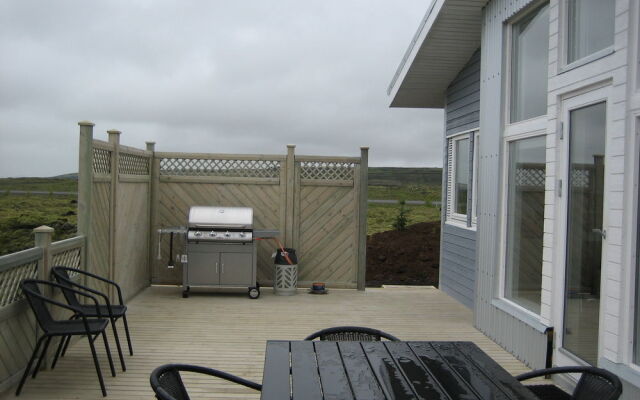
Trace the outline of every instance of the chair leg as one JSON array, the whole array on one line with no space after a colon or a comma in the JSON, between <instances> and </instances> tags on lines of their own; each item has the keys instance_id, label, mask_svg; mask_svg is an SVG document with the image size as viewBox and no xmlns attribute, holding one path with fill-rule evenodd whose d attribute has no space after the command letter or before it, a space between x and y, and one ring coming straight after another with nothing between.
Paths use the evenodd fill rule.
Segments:
<instances>
[{"instance_id":1,"label":"chair leg","mask_svg":"<svg viewBox=\"0 0 640 400\"><path fill-rule=\"evenodd\" d=\"M92 354L94 362L100 385L102 391L103 397L106 397L107 395L103 379L101 372L99 363L97 355L93 341L91 338L90 333L88 336L88 340Z\"/></svg>"},{"instance_id":2,"label":"chair leg","mask_svg":"<svg viewBox=\"0 0 640 400\"><path fill-rule=\"evenodd\" d=\"M20 395L22 388L25 382L26 378L30 371L33 362L39 349L43 339L44 339L48 336L43 336L38 339L38 340L34 349L31 357L26 367L22 377L16 390L15 396L19 396Z\"/></svg>"},{"instance_id":3,"label":"chair leg","mask_svg":"<svg viewBox=\"0 0 640 400\"><path fill-rule=\"evenodd\" d=\"M66 336L66 341L61 354L61 357L64 357L68 348L71 339L71 335L67 335L69 336ZM77 319L77 315L75 314L69 318L69 320L73 320Z\"/></svg>"},{"instance_id":4,"label":"chair leg","mask_svg":"<svg viewBox=\"0 0 640 400\"><path fill-rule=\"evenodd\" d=\"M43 350L39 358L35 368L32 374L32 378L35 378L39 370L43 360L46 356L46 353L48 349L50 343L52 339L52 336L49 336L46 342Z\"/></svg>"},{"instance_id":5,"label":"chair leg","mask_svg":"<svg viewBox=\"0 0 640 400\"><path fill-rule=\"evenodd\" d=\"M107 338L106 333L106 329L102 331L102 336L103 338L108 359L111 372L113 377L117 376L116 375L114 365L110 351L110 349Z\"/></svg>"},{"instance_id":6,"label":"chair leg","mask_svg":"<svg viewBox=\"0 0 640 400\"><path fill-rule=\"evenodd\" d=\"M128 344L129 350L130 355L133 356L132 342L131 341L130 334L127 321L126 316L124 313L123 316L122 316L125 329L126 336Z\"/></svg>"},{"instance_id":7,"label":"chair leg","mask_svg":"<svg viewBox=\"0 0 640 400\"><path fill-rule=\"evenodd\" d=\"M54 369L56 365L62 349L66 339L66 336L61 336L60 341L55 354L54 359L52 363L51 367L52 371Z\"/></svg>"},{"instance_id":8,"label":"chair leg","mask_svg":"<svg viewBox=\"0 0 640 400\"><path fill-rule=\"evenodd\" d=\"M69 346L71 338L71 335L69 335L65 337L66 339L65 344L62 351L61 357L64 357Z\"/></svg>"},{"instance_id":9,"label":"chair leg","mask_svg":"<svg viewBox=\"0 0 640 400\"><path fill-rule=\"evenodd\" d=\"M115 342L116 340L116 345L121 364L122 370L126 372L126 368L124 359L121 346L119 339L118 333L116 327L116 320L115 318L111 318L111 323L114 334Z\"/></svg>"}]
</instances>

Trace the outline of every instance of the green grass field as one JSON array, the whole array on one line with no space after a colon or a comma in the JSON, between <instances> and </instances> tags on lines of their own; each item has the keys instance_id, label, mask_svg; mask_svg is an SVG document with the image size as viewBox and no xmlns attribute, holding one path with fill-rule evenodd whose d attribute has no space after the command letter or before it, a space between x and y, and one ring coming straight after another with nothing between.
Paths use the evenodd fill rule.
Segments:
<instances>
[{"instance_id":1,"label":"green grass field","mask_svg":"<svg viewBox=\"0 0 640 400\"><path fill-rule=\"evenodd\" d=\"M43 225L52 226L56 231L54 240L60 240L76 235L77 207L75 196L31 195L9 195L0 193L0 255L6 254L33 247L33 228ZM440 200L440 185L414 183L397 186L385 186L375 185L369 186L368 198L384 200L424 200L427 205L405 205L409 224L440 220L439 208L430 203ZM0 182L0 191L9 190L43 191L56 192L77 192L77 180L60 178L2 178ZM368 234L391 230L399 212L400 204L368 204Z\"/></svg>"},{"instance_id":2,"label":"green grass field","mask_svg":"<svg viewBox=\"0 0 640 400\"><path fill-rule=\"evenodd\" d=\"M34 243L33 229L42 225L46 225L55 229L54 240L56 241L75 236L77 220L76 211L77 206L75 196L22 195L5 195L0 195L0 255L11 253L33 247Z\"/></svg>"}]
</instances>

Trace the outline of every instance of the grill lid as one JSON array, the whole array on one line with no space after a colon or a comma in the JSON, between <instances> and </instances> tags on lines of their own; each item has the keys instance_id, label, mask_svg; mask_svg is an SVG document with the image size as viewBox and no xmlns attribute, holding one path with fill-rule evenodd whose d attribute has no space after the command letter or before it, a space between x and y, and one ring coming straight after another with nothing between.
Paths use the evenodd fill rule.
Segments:
<instances>
[{"instance_id":1,"label":"grill lid","mask_svg":"<svg viewBox=\"0 0 640 400\"><path fill-rule=\"evenodd\" d=\"M189 229L242 229L251 230L253 226L253 209L249 207L229 207L207 206L195 206L190 208L188 223Z\"/></svg>"}]
</instances>

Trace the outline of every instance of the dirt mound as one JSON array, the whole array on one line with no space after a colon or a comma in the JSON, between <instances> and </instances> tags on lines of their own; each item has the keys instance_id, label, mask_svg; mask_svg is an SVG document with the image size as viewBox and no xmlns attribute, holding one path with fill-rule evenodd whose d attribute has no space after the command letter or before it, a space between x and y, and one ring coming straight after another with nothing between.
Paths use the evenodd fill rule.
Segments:
<instances>
[{"instance_id":1,"label":"dirt mound","mask_svg":"<svg viewBox=\"0 0 640 400\"><path fill-rule=\"evenodd\" d=\"M438 278L440 239L440 221L420 223L408 226L405 231L388 231L374 234L367 237L367 261L366 286L379 286L383 284L412 285L438 285Z\"/></svg>"}]
</instances>

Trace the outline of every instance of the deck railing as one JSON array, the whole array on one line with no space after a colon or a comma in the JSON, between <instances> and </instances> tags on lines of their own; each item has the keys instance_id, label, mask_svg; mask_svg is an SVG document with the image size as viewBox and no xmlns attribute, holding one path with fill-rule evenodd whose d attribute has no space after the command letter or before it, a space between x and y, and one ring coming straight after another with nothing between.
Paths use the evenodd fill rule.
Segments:
<instances>
[{"instance_id":1,"label":"deck railing","mask_svg":"<svg viewBox=\"0 0 640 400\"><path fill-rule=\"evenodd\" d=\"M44 226L35 229L35 247L0 257L0 393L17 382L25 367L35 344L37 329L35 321L20 288L20 282L25 279L49 279L51 266L62 265L75 268L85 269L85 236L79 236L56 242L52 242L54 229Z\"/></svg>"}]
</instances>

